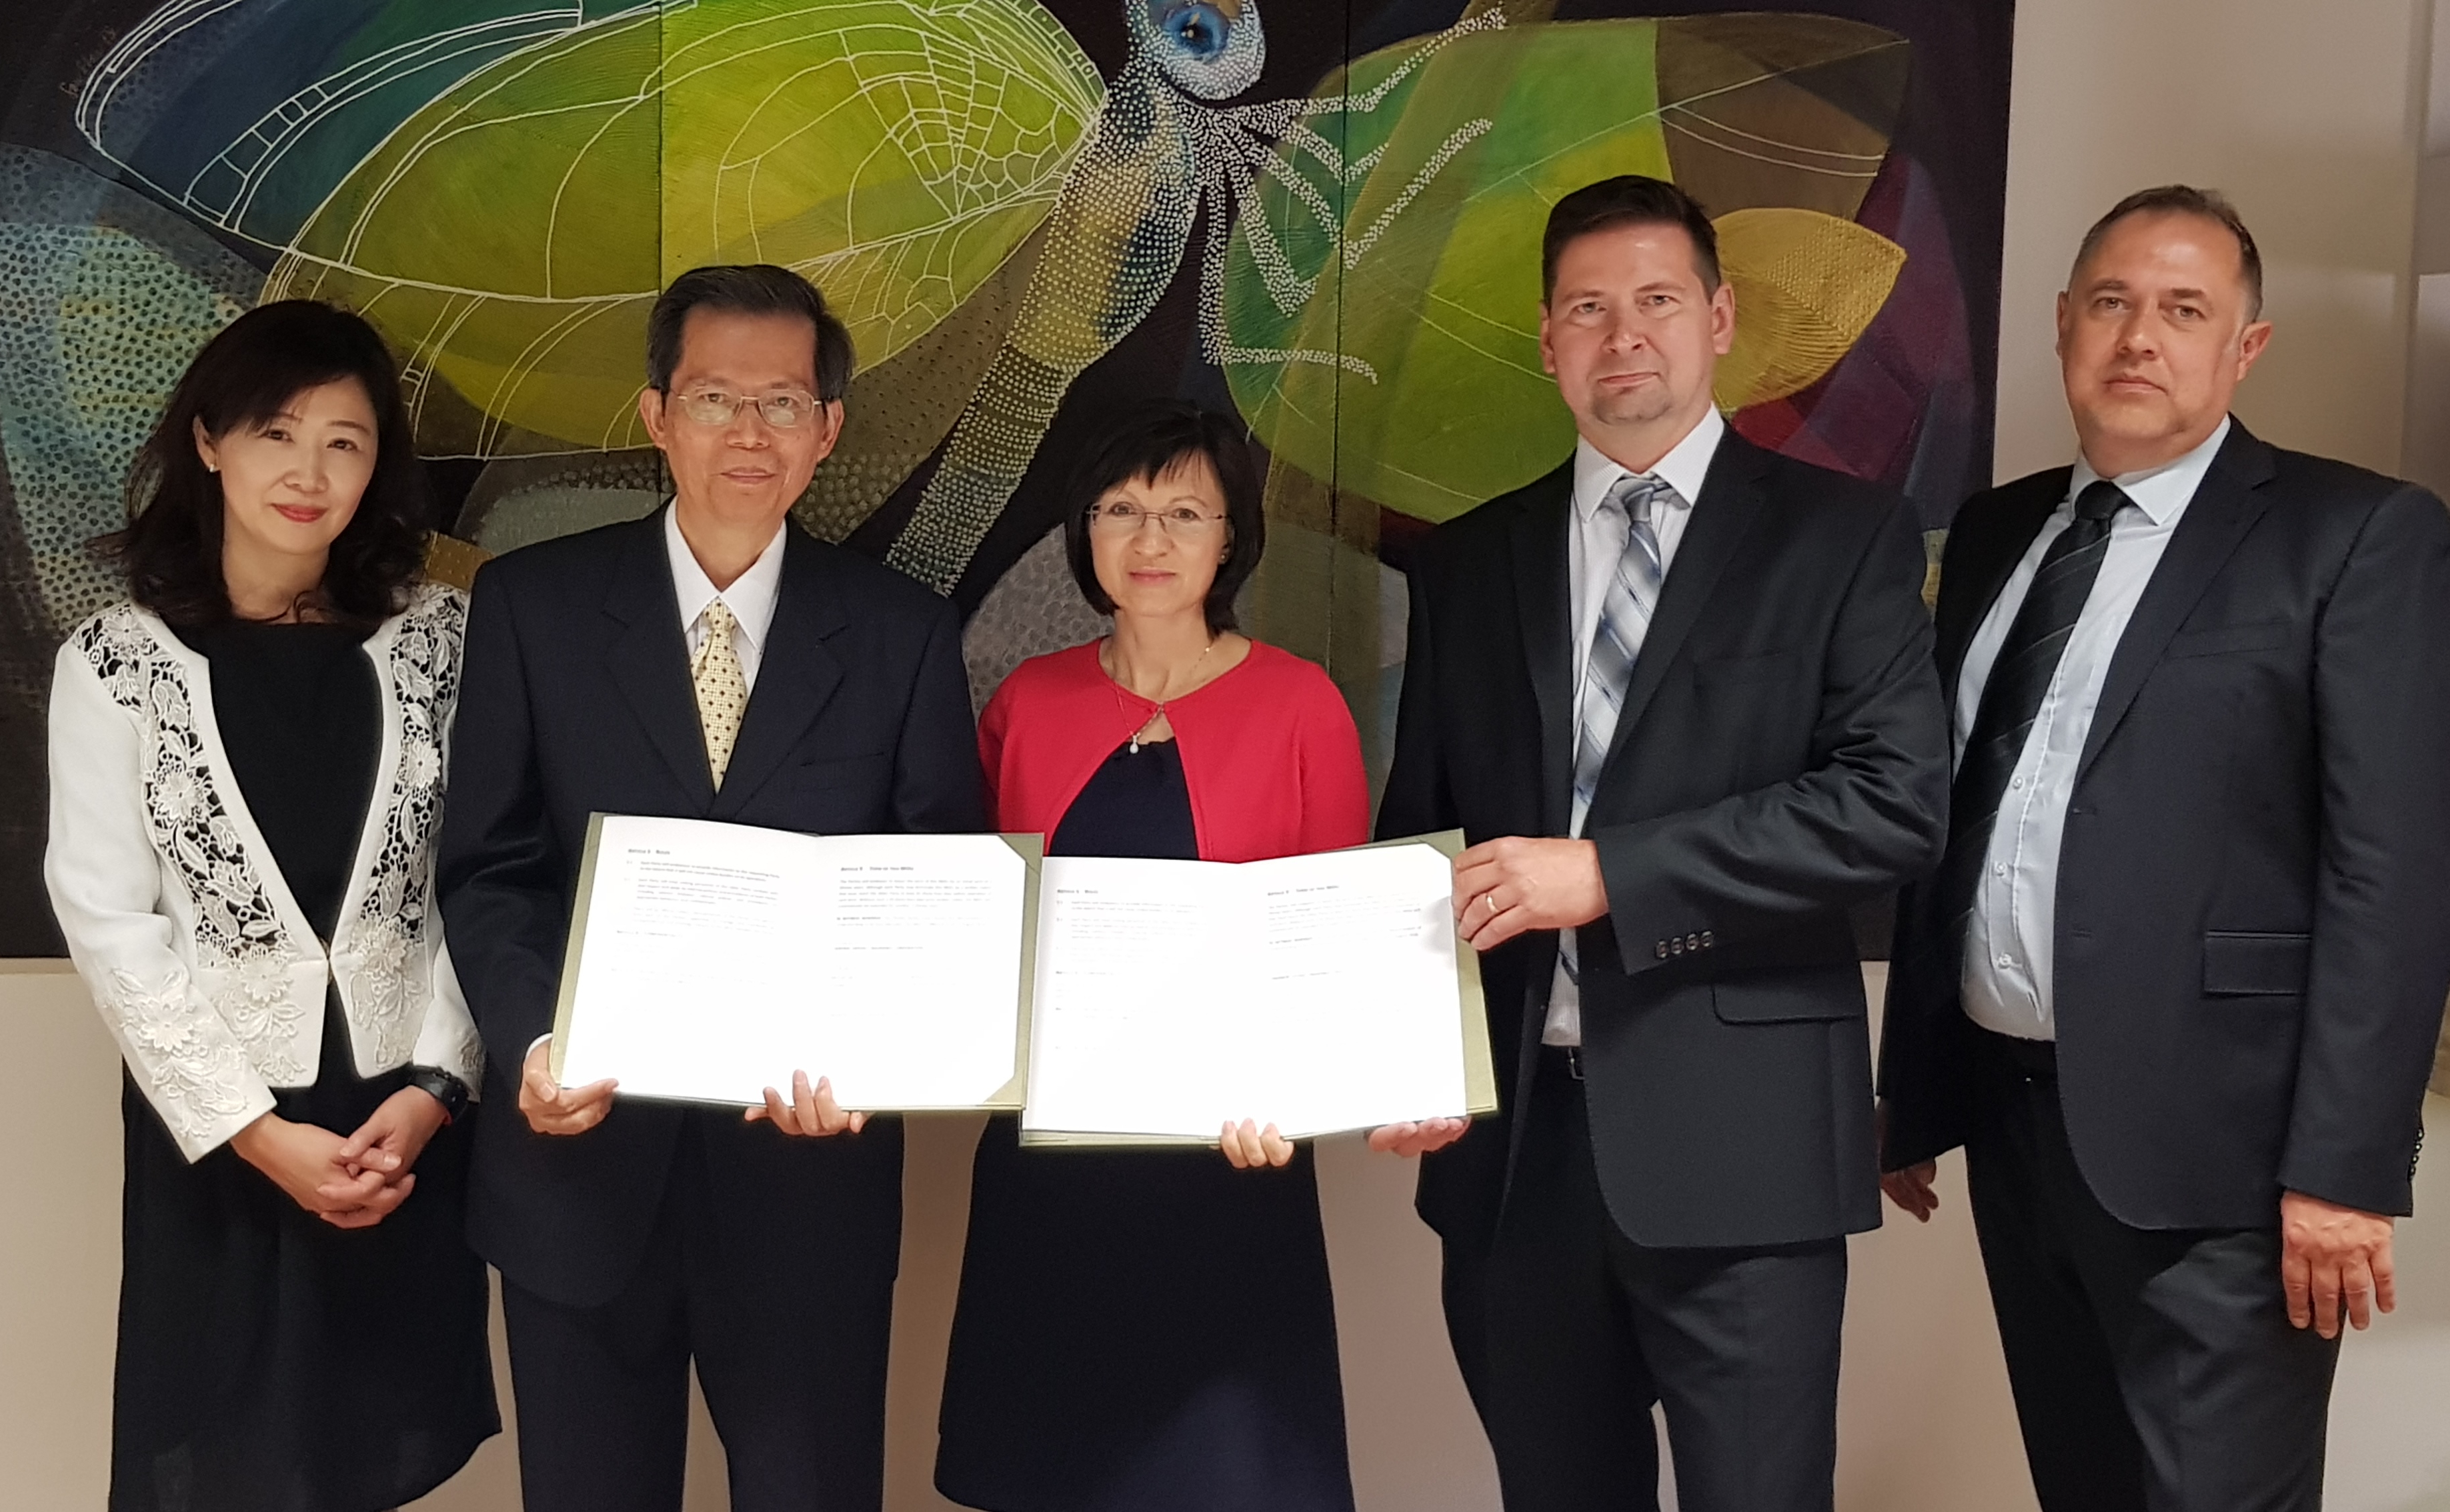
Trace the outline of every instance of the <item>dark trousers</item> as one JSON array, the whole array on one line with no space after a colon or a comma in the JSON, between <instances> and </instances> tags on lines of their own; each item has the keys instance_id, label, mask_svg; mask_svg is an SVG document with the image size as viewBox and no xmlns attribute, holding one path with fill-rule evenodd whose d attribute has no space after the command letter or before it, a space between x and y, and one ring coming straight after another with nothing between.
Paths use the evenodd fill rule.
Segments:
<instances>
[{"instance_id":1,"label":"dark trousers","mask_svg":"<svg viewBox=\"0 0 2450 1512\"><path fill-rule=\"evenodd\" d=\"M1984 1035L1982 1131L1968 1146L1970 1197L2033 1482L2044 1512L2313 1512L2321 1506L2326 1413L2339 1344L2288 1324L2281 1280L2276 1204L2270 1230L2148 1231L2122 1224L2097 1202L2071 1153L2049 1047Z\"/></svg>"},{"instance_id":2,"label":"dark trousers","mask_svg":"<svg viewBox=\"0 0 2450 1512\"><path fill-rule=\"evenodd\" d=\"M1843 1240L1761 1250L1661 1250L1633 1245L1609 1217L1597 1180L1581 1086L1561 1053L1544 1052L1506 1211L1486 1267L1485 1389L1475 1391L1494 1450L1507 1512L1657 1508L1659 1467L1650 1406L1662 1403L1683 1512L1825 1512L1833 1503L1838 1359L1846 1274Z\"/></svg>"},{"instance_id":3,"label":"dark trousers","mask_svg":"<svg viewBox=\"0 0 2450 1512\"><path fill-rule=\"evenodd\" d=\"M547 1300L504 1278L504 1309L515 1392L523 1502L527 1512L675 1512L682 1505L690 1361L726 1452L733 1512L873 1512L882 1505L885 1376L893 1289L890 1274L858 1294L845 1294L838 1281L792 1286L792 1256L749 1269L717 1244L705 1148L692 1118L675 1153L657 1228L639 1270L621 1295L601 1308L572 1308Z\"/></svg>"}]
</instances>

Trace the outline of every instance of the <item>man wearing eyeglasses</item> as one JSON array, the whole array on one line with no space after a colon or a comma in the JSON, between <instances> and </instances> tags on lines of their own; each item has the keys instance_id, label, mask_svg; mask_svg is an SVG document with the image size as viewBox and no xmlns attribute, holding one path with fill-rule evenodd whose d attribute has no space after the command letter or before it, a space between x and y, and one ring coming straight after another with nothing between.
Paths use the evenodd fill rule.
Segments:
<instances>
[{"instance_id":1,"label":"man wearing eyeglasses","mask_svg":"<svg viewBox=\"0 0 2450 1512\"><path fill-rule=\"evenodd\" d=\"M525 548L485 567L474 590L442 848L440 895L455 962L489 1053L469 1212L472 1242L501 1271L517 1408L523 1497L529 1512L675 1512L681 1503L691 1362L725 1445L734 1509L881 1506L886 1341L899 1250L901 1134L897 1121L842 1110L818 1066L799 1069L749 1113L623 1100L611 1081L558 1087L548 1066L556 987L589 815L599 812L708 819L807 832L968 831L984 827L982 787L955 610L888 569L813 538L788 517L840 434L852 355L847 334L815 289L786 268L702 267L677 278L652 309L640 418L672 475L672 499L647 518Z\"/></svg>"}]
</instances>

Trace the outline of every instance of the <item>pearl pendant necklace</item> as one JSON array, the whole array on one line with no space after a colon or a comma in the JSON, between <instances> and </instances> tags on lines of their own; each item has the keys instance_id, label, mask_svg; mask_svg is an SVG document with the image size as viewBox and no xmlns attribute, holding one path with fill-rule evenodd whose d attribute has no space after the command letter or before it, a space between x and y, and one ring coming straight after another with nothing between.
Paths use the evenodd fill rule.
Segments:
<instances>
[{"instance_id":1,"label":"pearl pendant necklace","mask_svg":"<svg viewBox=\"0 0 2450 1512\"><path fill-rule=\"evenodd\" d=\"M1168 714L1169 700L1147 700L1154 705L1153 711L1132 730L1128 746L1129 755L1137 756L1142 748L1140 733L1158 718ZM1217 637L1212 635L1207 644L1186 671L1185 680L1195 678L1202 663L1213 649ZM1128 711L1121 695L1121 685L1109 665L1106 669L1110 684L1115 687L1118 710ZM1112 663L1112 644L1111 639L1101 655L1101 660Z\"/></svg>"}]
</instances>

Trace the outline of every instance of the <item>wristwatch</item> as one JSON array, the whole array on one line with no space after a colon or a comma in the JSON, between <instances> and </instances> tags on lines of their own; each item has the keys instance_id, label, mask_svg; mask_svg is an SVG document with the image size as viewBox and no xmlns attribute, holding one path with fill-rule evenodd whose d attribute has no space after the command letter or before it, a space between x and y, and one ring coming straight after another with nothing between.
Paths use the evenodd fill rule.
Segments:
<instances>
[{"instance_id":1,"label":"wristwatch","mask_svg":"<svg viewBox=\"0 0 2450 1512\"><path fill-rule=\"evenodd\" d=\"M456 1123L472 1098L470 1089L456 1075L437 1067L413 1066L406 1085L427 1092L442 1106L446 1123Z\"/></svg>"}]
</instances>

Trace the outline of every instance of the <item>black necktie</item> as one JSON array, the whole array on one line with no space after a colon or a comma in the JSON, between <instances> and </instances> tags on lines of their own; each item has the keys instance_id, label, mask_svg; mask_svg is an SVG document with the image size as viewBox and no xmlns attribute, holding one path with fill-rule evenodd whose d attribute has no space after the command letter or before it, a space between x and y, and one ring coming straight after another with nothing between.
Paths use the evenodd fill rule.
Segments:
<instances>
[{"instance_id":1,"label":"black necktie","mask_svg":"<svg viewBox=\"0 0 2450 1512\"><path fill-rule=\"evenodd\" d=\"M2002 798L2105 558L2113 516L2130 501L2113 482L2096 479L2074 501L2074 519L2049 545L1982 688L1974 725L1952 785L1949 844L1935 883L1948 926L1941 939L1950 952L1960 951Z\"/></svg>"}]
</instances>

